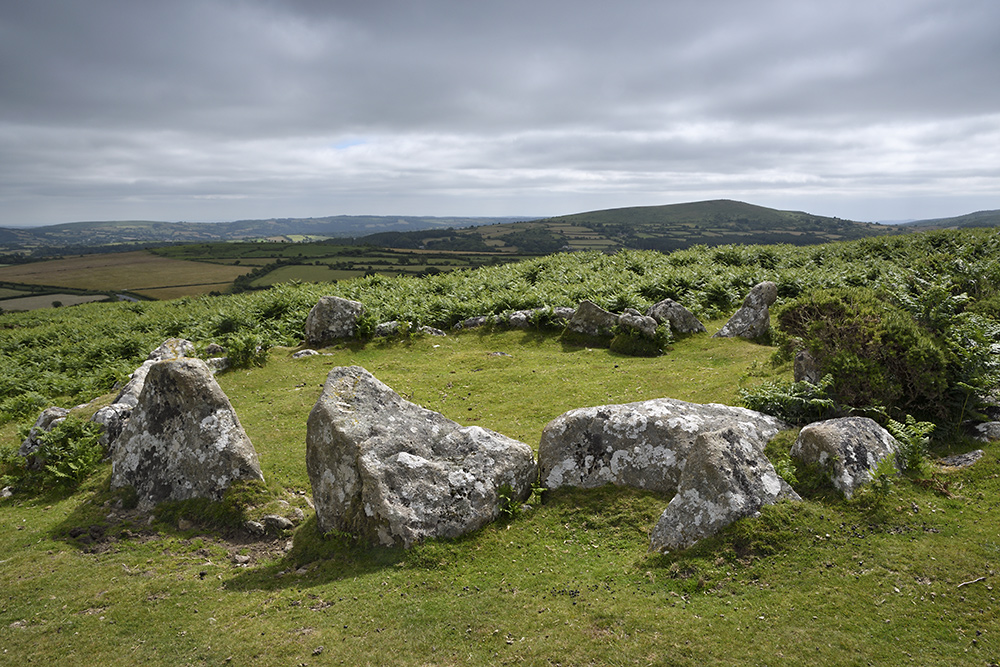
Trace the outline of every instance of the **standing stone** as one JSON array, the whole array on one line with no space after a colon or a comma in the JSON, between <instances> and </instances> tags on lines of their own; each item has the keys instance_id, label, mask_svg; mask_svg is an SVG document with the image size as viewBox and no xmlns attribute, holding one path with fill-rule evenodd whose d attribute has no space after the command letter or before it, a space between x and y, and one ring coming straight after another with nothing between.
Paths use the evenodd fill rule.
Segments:
<instances>
[{"instance_id":1,"label":"standing stone","mask_svg":"<svg viewBox=\"0 0 1000 667\"><path fill-rule=\"evenodd\" d=\"M618 323L618 316L608 312L591 301L585 299L579 305L566 325L566 330L587 336L596 337L602 337L611 336L614 328Z\"/></svg>"},{"instance_id":2,"label":"standing stone","mask_svg":"<svg viewBox=\"0 0 1000 667\"><path fill-rule=\"evenodd\" d=\"M171 338L166 340L149 354L146 361L141 364L130 376L127 382L112 404L123 404L131 408L135 406L142 389L149 369L153 363L168 359L182 358L195 353L194 344L185 339Z\"/></svg>"},{"instance_id":3,"label":"standing stone","mask_svg":"<svg viewBox=\"0 0 1000 667\"><path fill-rule=\"evenodd\" d=\"M775 302L777 297L777 285L773 282L768 281L760 283L754 287L745 299L742 306L719 331L712 337L738 337L750 339L756 339L769 332L770 326L769 306Z\"/></svg>"},{"instance_id":4,"label":"standing stone","mask_svg":"<svg viewBox=\"0 0 1000 667\"><path fill-rule=\"evenodd\" d=\"M220 499L224 491L236 480L263 480L256 453L228 399L216 382L205 362L194 358L178 358L153 363L149 368L141 394L128 422L112 448L112 488L131 486L137 491L140 509L147 510L161 501L197 498Z\"/></svg>"},{"instance_id":5,"label":"standing stone","mask_svg":"<svg viewBox=\"0 0 1000 667\"><path fill-rule=\"evenodd\" d=\"M738 519L758 515L762 506L782 500L801 500L797 493L778 475L758 445L731 427L718 431L699 433L681 474L677 492L665 510L651 533L650 550L665 553L687 548L699 540L713 535Z\"/></svg>"},{"instance_id":6,"label":"standing stone","mask_svg":"<svg viewBox=\"0 0 1000 667\"><path fill-rule=\"evenodd\" d=\"M682 305L668 298L656 303L647 310L646 316L651 317L659 323L667 323L673 333L680 334L699 333L707 330L700 320Z\"/></svg>"},{"instance_id":7,"label":"standing stone","mask_svg":"<svg viewBox=\"0 0 1000 667\"><path fill-rule=\"evenodd\" d=\"M305 332L306 344L310 345L321 346L338 339L355 337L358 319L364 314L364 306L359 302L333 296L323 296L308 314L305 325Z\"/></svg>"},{"instance_id":8,"label":"standing stone","mask_svg":"<svg viewBox=\"0 0 1000 667\"><path fill-rule=\"evenodd\" d=\"M882 460L895 454L898 444L891 434L870 418L858 417L846 417L812 423L802 429L790 452L791 456L808 464L813 464L827 469L832 483L850 499L854 491L870 482L874 470Z\"/></svg>"},{"instance_id":9,"label":"standing stone","mask_svg":"<svg viewBox=\"0 0 1000 667\"><path fill-rule=\"evenodd\" d=\"M677 490L681 473L700 432L730 428L761 452L768 441L781 430L790 427L776 418L743 408L714 404L695 404L668 398L643 402L576 409L565 413L550 422L543 430L538 453L541 485L551 489L563 486L595 487L610 483L672 494Z\"/></svg>"},{"instance_id":10,"label":"standing stone","mask_svg":"<svg viewBox=\"0 0 1000 667\"><path fill-rule=\"evenodd\" d=\"M530 446L477 426L463 427L440 414L406 401L361 367L334 368L329 374L322 393L307 421L306 459L320 531L347 531L369 542L408 547L426 538L455 537L475 530L498 517L502 501L522 502L530 493L537 471Z\"/></svg>"}]
</instances>

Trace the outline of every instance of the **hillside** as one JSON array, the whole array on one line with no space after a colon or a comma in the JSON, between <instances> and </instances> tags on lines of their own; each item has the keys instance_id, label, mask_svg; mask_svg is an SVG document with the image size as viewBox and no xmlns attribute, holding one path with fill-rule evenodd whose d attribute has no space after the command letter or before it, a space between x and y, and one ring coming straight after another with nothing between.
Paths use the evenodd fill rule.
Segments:
<instances>
[{"instance_id":1,"label":"hillside","mask_svg":"<svg viewBox=\"0 0 1000 667\"><path fill-rule=\"evenodd\" d=\"M31 228L0 228L0 252L54 253L66 248L106 248L124 245L161 245L167 243L181 243L265 239L289 242L321 238L350 237L393 230L441 229L515 221L524 218L506 217L500 218L406 216L330 216L317 218L284 218L211 223L144 221L101 221L68 223Z\"/></svg>"},{"instance_id":2,"label":"hillside","mask_svg":"<svg viewBox=\"0 0 1000 667\"><path fill-rule=\"evenodd\" d=\"M665 252L701 245L713 246L745 243L808 245L883 235L904 233L898 228L870 223L862 223L793 211L782 211L731 200L716 200L671 205L609 209L535 220L451 230L447 234L430 231L381 233L361 237L355 242L397 248L424 248L437 250L548 253L560 250L611 250L623 248L659 250Z\"/></svg>"},{"instance_id":3,"label":"hillside","mask_svg":"<svg viewBox=\"0 0 1000 667\"><path fill-rule=\"evenodd\" d=\"M984 210L960 216L945 218L921 220L904 223L899 226L917 230L973 228L971 227L993 227L1000 226L1000 210Z\"/></svg>"}]
</instances>

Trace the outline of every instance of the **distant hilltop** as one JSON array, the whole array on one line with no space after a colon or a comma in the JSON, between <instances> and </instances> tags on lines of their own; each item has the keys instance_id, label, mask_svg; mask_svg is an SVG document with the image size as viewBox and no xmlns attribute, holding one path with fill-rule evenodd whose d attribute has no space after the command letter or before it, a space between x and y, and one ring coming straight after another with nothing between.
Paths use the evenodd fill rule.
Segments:
<instances>
[{"instance_id":1,"label":"distant hilltop","mask_svg":"<svg viewBox=\"0 0 1000 667\"><path fill-rule=\"evenodd\" d=\"M805 245L874 236L944 228L997 226L1000 222L1000 210L982 211L951 218L920 220L891 225L847 220L797 211L783 211L732 200L715 200L677 204L607 209L546 218L514 217L351 216L333 216L314 218L275 218L214 223L143 221L111 221L75 222L32 228L0 228L0 252L39 256L71 248L76 252L96 252L170 244L246 240L297 242L337 239L342 242L396 248L488 252L508 251L544 253L566 250L633 248L672 251L696 245L755 244L787 243Z\"/></svg>"}]
</instances>

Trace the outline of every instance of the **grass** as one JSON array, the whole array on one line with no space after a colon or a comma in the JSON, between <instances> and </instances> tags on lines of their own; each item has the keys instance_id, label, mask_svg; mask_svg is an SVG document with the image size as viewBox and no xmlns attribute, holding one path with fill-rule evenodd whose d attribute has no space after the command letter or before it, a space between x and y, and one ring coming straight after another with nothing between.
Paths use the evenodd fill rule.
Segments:
<instances>
[{"instance_id":1,"label":"grass","mask_svg":"<svg viewBox=\"0 0 1000 667\"><path fill-rule=\"evenodd\" d=\"M770 508L679 555L648 555L648 534L669 498L616 488L548 492L541 506L457 540L429 542L408 551L364 547L344 537L321 537L304 499L309 486L304 465L305 420L332 365L359 364L411 399L466 424L479 424L536 445L544 423L569 408L666 396L693 401L735 403L739 378L787 377L789 367L771 368L769 347L703 335L678 340L667 355L651 359L623 358L603 349L576 348L539 333L482 331L326 349L327 355L294 360L289 348L276 348L265 368L229 372L218 377L258 451L267 482L247 514L305 508L306 516L293 535L255 540L200 522L180 530L177 511L164 511L150 519L116 507L118 497L108 492L107 465L74 494L0 500L0 654L13 664L154 664L159 665L286 664L771 665L920 664L989 665L1000 656L1000 628L994 590L1000 551L996 513L1000 471L995 445L978 465L923 486L900 479L885 499L862 492L849 502L826 494ZM12 424L0 429L5 444L13 442Z\"/></svg>"}]
</instances>

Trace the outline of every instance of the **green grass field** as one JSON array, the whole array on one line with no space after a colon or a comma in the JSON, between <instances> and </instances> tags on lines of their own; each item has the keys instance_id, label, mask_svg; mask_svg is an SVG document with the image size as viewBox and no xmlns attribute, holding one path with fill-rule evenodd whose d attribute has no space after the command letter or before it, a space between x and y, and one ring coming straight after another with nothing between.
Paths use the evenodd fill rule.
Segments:
<instances>
[{"instance_id":1,"label":"green grass field","mask_svg":"<svg viewBox=\"0 0 1000 667\"><path fill-rule=\"evenodd\" d=\"M247 516L302 507L307 516L291 535L256 541L196 521L195 528L178 529L179 507L148 518L115 508L106 466L76 493L0 500L0 587L0 652L10 664L110 665L327 664L376 665L802 665L990 665L1000 653L995 583L1000 550L996 509L1000 471L995 444L980 463L966 472L939 473L923 486L901 478L885 499L864 492L848 503L825 492L771 508L680 555L649 556L647 534L670 498L624 489L550 492L541 505L461 539L425 543L409 551L368 547L319 535L306 499L310 491L304 463L305 419L331 366L359 364L412 400L465 424L486 426L536 446L544 423L569 408L666 396L693 401L735 403L739 384L789 375L789 366L770 366L770 347L701 335L679 340L668 354L653 359L624 357L604 349L570 346L543 332L471 332L455 335L338 346L319 356L294 361L289 348L276 348L264 368L228 372L218 376L257 449L267 482ZM5 444L15 443L12 424L0 429Z\"/></svg>"},{"instance_id":2,"label":"green grass field","mask_svg":"<svg viewBox=\"0 0 1000 667\"><path fill-rule=\"evenodd\" d=\"M108 299L105 295L85 295L53 293L49 294L6 299L0 300L0 309L7 311L26 311L41 308L58 307L53 304L57 303L61 306L70 306Z\"/></svg>"}]
</instances>

